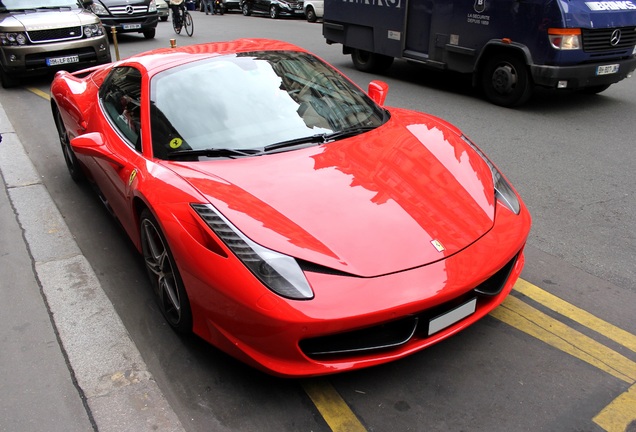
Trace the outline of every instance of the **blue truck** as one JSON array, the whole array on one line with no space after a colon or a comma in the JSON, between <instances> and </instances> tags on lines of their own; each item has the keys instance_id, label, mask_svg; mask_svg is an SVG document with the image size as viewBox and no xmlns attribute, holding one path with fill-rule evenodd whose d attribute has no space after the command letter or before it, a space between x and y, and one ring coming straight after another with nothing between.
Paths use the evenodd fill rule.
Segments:
<instances>
[{"instance_id":1,"label":"blue truck","mask_svg":"<svg viewBox=\"0 0 636 432\"><path fill-rule=\"evenodd\" d=\"M329 44L338 43L343 45L343 54L351 54L354 66L361 71L380 72L389 68L395 58L416 62L436 69L471 74L474 86L481 88L487 99L495 104L508 107L521 105L528 100L536 86L557 89L573 89L593 93L603 92L611 85L630 76L636 67L636 1L532 0L325 0L323 35Z\"/></svg>"}]
</instances>

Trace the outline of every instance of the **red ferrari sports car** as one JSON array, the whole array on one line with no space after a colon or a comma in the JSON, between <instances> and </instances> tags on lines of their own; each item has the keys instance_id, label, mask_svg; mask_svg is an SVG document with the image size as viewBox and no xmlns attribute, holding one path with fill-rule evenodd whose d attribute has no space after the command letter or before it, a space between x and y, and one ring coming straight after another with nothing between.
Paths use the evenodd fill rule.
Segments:
<instances>
[{"instance_id":1,"label":"red ferrari sports car","mask_svg":"<svg viewBox=\"0 0 636 432\"><path fill-rule=\"evenodd\" d=\"M366 93L327 63L299 47L279 41L245 40L160 49L76 73L58 72L51 86L52 111L68 170L75 181L89 180L142 254L163 315L176 331L192 332L244 362L279 376L313 376L372 366L407 356L454 334L480 319L504 300L523 268L523 251L531 223L530 214L512 187L482 151L457 128L431 115L384 106L388 85L372 80Z\"/></svg>"}]
</instances>

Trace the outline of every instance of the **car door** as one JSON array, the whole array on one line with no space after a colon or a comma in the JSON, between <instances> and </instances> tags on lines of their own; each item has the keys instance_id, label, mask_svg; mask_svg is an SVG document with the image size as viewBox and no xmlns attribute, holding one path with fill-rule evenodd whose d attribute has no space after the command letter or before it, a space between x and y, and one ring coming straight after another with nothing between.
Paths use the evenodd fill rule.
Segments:
<instances>
[{"instance_id":1,"label":"car door","mask_svg":"<svg viewBox=\"0 0 636 432\"><path fill-rule=\"evenodd\" d=\"M139 70L133 67L126 66L113 69L102 85L99 92L99 101L101 109L104 114L102 132L104 143L110 153L115 154L117 162L103 158L94 158L94 171L99 175L94 175L101 197L119 220L124 228L133 239L136 231L136 221L133 214L132 203L133 194L132 190L135 178L139 172L139 167L144 167L144 160L141 153L141 74Z\"/></svg>"}]
</instances>

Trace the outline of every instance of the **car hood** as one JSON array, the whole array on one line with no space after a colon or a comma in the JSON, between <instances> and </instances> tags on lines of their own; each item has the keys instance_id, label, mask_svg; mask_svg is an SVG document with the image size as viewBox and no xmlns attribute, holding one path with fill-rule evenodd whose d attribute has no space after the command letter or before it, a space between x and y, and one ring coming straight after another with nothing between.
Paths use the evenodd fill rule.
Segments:
<instances>
[{"instance_id":1,"label":"car hood","mask_svg":"<svg viewBox=\"0 0 636 432\"><path fill-rule=\"evenodd\" d=\"M62 9L58 10L31 12L12 12L10 17L5 18L2 22L2 26L21 26L27 31L33 31L72 27L88 24L92 24L97 22L97 18L93 14L83 10L67 10Z\"/></svg>"},{"instance_id":2,"label":"car hood","mask_svg":"<svg viewBox=\"0 0 636 432\"><path fill-rule=\"evenodd\" d=\"M359 276L369 277L405 270L440 260L468 246L486 233L494 224L494 194L491 171L480 156L462 140L459 133L433 118L421 115L414 118L406 112L396 111L388 123L377 129L358 136L323 145L275 154L231 160L217 160L201 162L167 162L174 171L196 188L229 220L248 237L266 247L304 260Z\"/></svg>"}]
</instances>

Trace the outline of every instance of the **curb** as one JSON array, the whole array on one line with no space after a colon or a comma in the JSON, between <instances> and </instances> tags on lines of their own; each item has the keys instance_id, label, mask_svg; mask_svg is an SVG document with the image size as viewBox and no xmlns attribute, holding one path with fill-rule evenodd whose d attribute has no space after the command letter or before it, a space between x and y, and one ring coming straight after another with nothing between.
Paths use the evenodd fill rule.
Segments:
<instances>
[{"instance_id":1,"label":"curb","mask_svg":"<svg viewBox=\"0 0 636 432\"><path fill-rule=\"evenodd\" d=\"M153 378L134 343L100 284L91 266L79 248L29 158L3 108L0 103L0 131L2 138L0 157L0 173L5 181L7 192L23 234L43 296L68 364L70 374L77 382L78 391L97 430L101 432L144 431L185 431L182 425Z\"/></svg>"}]
</instances>

